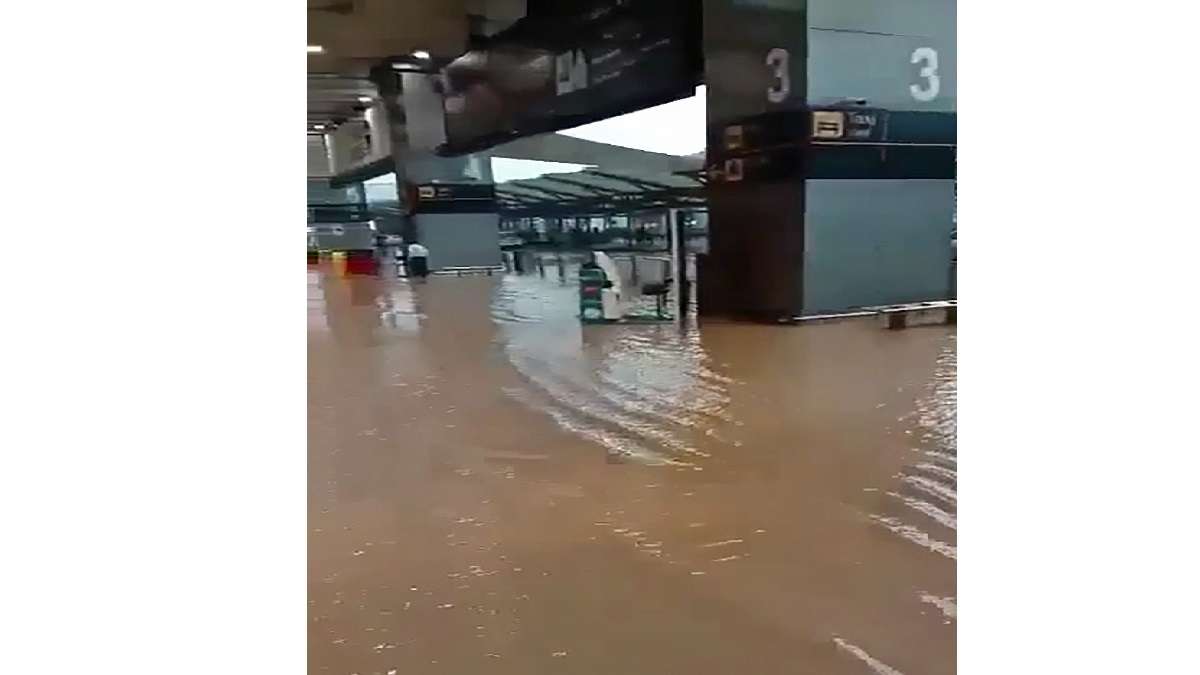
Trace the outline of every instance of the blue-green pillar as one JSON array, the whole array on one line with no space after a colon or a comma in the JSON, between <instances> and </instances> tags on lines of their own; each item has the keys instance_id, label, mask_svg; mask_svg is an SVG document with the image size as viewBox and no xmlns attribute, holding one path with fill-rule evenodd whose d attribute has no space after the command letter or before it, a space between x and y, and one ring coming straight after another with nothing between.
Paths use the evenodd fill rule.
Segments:
<instances>
[{"instance_id":1,"label":"blue-green pillar","mask_svg":"<svg viewBox=\"0 0 1200 675\"><path fill-rule=\"evenodd\" d=\"M710 255L702 262L699 302L701 313L775 320L866 306L937 299L950 296L956 139L956 0L703 0L705 73L707 88Z\"/></svg>"}]
</instances>

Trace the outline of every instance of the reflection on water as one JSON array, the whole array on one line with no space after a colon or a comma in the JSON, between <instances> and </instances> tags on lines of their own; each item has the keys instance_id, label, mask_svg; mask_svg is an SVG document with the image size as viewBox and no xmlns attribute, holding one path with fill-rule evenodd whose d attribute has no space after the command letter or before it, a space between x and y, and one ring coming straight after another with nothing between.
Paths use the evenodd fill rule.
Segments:
<instances>
[{"instance_id":1,"label":"reflection on water","mask_svg":"<svg viewBox=\"0 0 1200 675\"><path fill-rule=\"evenodd\" d=\"M369 277L342 278L310 270L308 274L308 323L310 332L330 331L347 341L376 338L375 327L411 332L419 331L421 317L416 296L411 286Z\"/></svg>"},{"instance_id":2,"label":"reflection on water","mask_svg":"<svg viewBox=\"0 0 1200 675\"><path fill-rule=\"evenodd\" d=\"M935 327L886 332L870 321L787 328L720 323L581 326L571 275L435 278L426 283L331 276L318 269L309 273L310 670L315 673L429 672L742 673L751 654L755 672L863 672L948 673L954 670L956 515L956 349L954 329Z\"/></svg>"}]
</instances>

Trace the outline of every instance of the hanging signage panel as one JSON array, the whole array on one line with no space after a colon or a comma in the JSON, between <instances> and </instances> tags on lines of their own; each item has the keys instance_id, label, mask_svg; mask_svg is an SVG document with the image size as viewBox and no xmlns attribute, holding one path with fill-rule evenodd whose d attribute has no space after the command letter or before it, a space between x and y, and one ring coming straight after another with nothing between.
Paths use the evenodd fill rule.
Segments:
<instances>
[{"instance_id":1,"label":"hanging signage panel","mask_svg":"<svg viewBox=\"0 0 1200 675\"><path fill-rule=\"evenodd\" d=\"M446 69L444 79L447 143L439 149L442 154L459 154L530 135L564 129L692 95L702 76L697 3L681 0L608 0L587 5L568 16L528 17L495 37L489 44L454 61Z\"/></svg>"}]
</instances>

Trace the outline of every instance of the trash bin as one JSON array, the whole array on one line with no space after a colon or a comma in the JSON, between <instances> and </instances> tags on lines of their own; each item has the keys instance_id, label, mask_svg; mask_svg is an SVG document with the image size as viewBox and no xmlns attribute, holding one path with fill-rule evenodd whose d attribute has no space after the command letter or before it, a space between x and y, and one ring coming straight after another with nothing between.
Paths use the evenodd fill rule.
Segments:
<instances>
[{"instance_id":1,"label":"trash bin","mask_svg":"<svg viewBox=\"0 0 1200 675\"><path fill-rule=\"evenodd\" d=\"M604 322L603 292L608 279L601 268L591 263L585 263L579 271L580 293L580 319L585 323Z\"/></svg>"}]
</instances>

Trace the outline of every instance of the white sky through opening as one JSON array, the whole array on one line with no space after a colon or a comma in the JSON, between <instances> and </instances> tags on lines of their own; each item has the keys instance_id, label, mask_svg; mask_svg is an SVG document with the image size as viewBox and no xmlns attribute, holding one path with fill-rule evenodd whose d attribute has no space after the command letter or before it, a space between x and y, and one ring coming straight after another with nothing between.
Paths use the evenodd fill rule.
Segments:
<instances>
[{"instance_id":1,"label":"white sky through opening","mask_svg":"<svg viewBox=\"0 0 1200 675\"><path fill-rule=\"evenodd\" d=\"M548 173L564 173L581 171L591 165L587 165L498 157L492 157L491 162L494 182L502 183L510 181L535 178Z\"/></svg>"},{"instance_id":2,"label":"white sky through opening","mask_svg":"<svg viewBox=\"0 0 1200 675\"><path fill-rule=\"evenodd\" d=\"M563 135L591 141L651 152L682 156L703 152L706 144L705 88L701 85L694 96L558 132ZM496 157L491 158L493 180L497 183L534 178L549 173L563 173L581 171L591 165ZM377 199L394 192L394 174L389 174L367 181L367 188Z\"/></svg>"},{"instance_id":3,"label":"white sky through opening","mask_svg":"<svg viewBox=\"0 0 1200 675\"><path fill-rule=\"evenodd\" d=\"M705 87L699 86L694 96L558 132L564 136L640 150L682 156L704 152L706 143L706 124ZM588 167L583 165L494 157L492 161L493 176L496 183L537 177L549 173L575 172Z\"/></svg>"},{"instance_id":4,"label":"white sky through opening","mask_svg":"<svg viewBox=\"0 0 1200 675\"><path fill-rule=\"evenodd\" d=\"M641 150L681 156L703 152L706 144L706 124L705 87L699 86L694 96L559 132L563 135Z\"/></svg>"}]
</instances>

